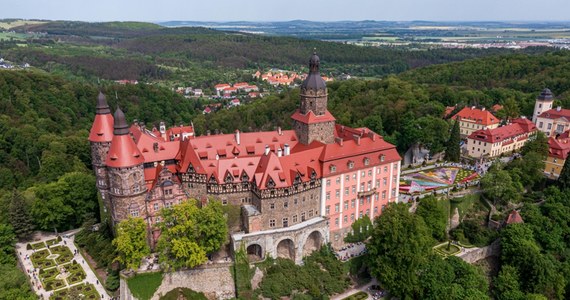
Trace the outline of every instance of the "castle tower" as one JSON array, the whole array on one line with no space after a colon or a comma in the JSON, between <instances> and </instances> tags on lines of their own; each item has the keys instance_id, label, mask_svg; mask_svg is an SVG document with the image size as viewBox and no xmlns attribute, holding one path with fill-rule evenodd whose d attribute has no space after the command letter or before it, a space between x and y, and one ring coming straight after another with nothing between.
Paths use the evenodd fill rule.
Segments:
<instances>
[{"instance_id":1,"label":"castle tower","mask_svg":"<svg viewBox=\"0 0 570 300\"><path fill-rule=\"evenodd\" d=\"M535 104L532 121L534 123L536 123L537 119L538 116L544 112L549 110L552 109L553 105L554 99L552 92L547 88L545 88L536 99Z\"/></svg>"},{"instance_id":2,"label":"castle tower","mask_svg":"<svg viewBox=\"0 0 570 300\"><path fill-rule=\"evenodd\" d=\"M328 98L326 85L320 74L319 68L320 66L320 59L314 52L309 61L309 65L310 71L307 77L301 86L300 99L301 97L300 109L295 112L292 116L294 129L300 142L307 145L315 140L327 144L334 143L334 138L335 118L328 112L327 107Z\"/></svg>"},{"instance_id":3,"label":"castle tower","mask_svg":"<svg viewBox=\"0 0 570 300\"><path fill-rule=\"evenodd\" d=\"M96 115L90 131L89 138L91 149L92 162L96 177L96 185L103 201L104 209L105 211L109 211L111 207L109 195L109 180L105 162L113 137L113 117L104 95L100 92L97 99L96 110Z\"/></svg>"},{"instance_id":4,"label":"castle tower","mask_svg":"<svg viewBox=\"0 0 570 300\"><path fill-rule=\"evenodd\" d=\"M144 164L144 158L131 136L129 128L124 114L120 108L117 108L114 117L114 125L113 136L108 154L105 163L107 167L109 179L109 193L111 197L113 225L131 216L146 218L145 196L147 189L145 184L143 164Z\"/></svg>"}]
</instances>

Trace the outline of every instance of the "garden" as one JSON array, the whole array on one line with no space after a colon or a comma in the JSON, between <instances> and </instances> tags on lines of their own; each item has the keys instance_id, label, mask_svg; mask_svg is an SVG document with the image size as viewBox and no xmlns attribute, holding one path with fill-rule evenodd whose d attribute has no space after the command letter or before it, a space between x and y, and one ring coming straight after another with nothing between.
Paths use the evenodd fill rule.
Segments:
<instances>
[{"instance_id":1,"label":"garden","mask_svg":"<svg viewBox=\"0 0 570 300\"><path fill-rule=\"evenodd\" d=\"M424 191L445 188L454 184L465 183L476 179L480 176L476 172L468 169L464 169L457 167L440 167L442 168L437 168L404 175L401 177L400 186L400 191L406 193L422 192Z\"/></svg>"},{"instance_id":2,"label":"garden","mask_svg":"<svg viewBox=\"0 0 570 300\"><path fill-rule=\"evenodd\" d=\"M52 267L56 265L55 261L47 257L50 256L50 252L46 249L42 249L42 250L36 252L32 254L31 259L32 263L35 268L44 269Z\"/></svg>"},{"instance_id":3,"label":"garden","mask_svg":"<svg viewBox=\"0 0 570 300\"><path fill-rule=\"evenodd\" d=\"M77 285L67 289L54 292L50 299L51 300L56 300L77 299L79 298L84 299L101 299L101 298L93 284L83 284L81 285Z\"/></svg>"},{"instance_id":4,"label":"garden","mask_svg":"<svg viewBox=\"0 0 570 300\"><path fill-rule=\"evenodd\" d=\"M52 254L56 254L59 256L55 259L58 264L63 264L69 262L73 259L73 255L68 247L61 245L53 247L51 247L50 250Z\"/></svg>"}]
</instances>

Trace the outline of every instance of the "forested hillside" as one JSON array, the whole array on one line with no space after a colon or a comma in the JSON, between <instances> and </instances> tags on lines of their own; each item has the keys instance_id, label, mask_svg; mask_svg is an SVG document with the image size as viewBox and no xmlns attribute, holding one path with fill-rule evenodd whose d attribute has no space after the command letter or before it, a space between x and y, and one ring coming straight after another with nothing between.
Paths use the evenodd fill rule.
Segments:
<instances>
[{"instance_id":1,"label":"forested hillside","mask_svg":"<svg viewBox=\"0 0 570 300\"><path fill-rule=\"evenodd\" d=\"M321 56L324 72L330 75L350 74L354 76L382 76L434 64L444 63L497 54L513 53L511 49L434 49L415 51L406 48L374 47L363 47L338 43L282 37L272 37L236 32L225 32L201 28L165 28L154 24L129 22L93 23L58 21L15 27L16 31L23 33L33 32L41 34L27 39L1 43L0 51L5 57L19 63L27 62L48 71L112 80L123 79L134 79L150 81L163 80L185 81L195 85L207 85L216 80L221 81L239 79L241 69L255 70L273 67L285 68L301 71L309 54L316 48ZM546 49L525 49L529 53L544 52Z\"/></svg>"}]
</instances>

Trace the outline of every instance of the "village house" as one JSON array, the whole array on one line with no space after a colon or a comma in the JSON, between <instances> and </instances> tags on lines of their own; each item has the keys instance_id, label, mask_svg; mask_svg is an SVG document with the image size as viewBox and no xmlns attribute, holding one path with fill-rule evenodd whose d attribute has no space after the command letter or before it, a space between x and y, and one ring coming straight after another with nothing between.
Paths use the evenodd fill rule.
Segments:
<instances>
[{"instance_id":1,"label":"village house","mask_svg":"<svg viewBox=\"0 0 570 300\"><path fill-rule=\"evenodd\" d=\"M472 133L477 130L493 129L498 127L501 121L485 108L479 109L473 106L474 107L465 107L451 118L454 122L459 120L460 134L464 138L468 136Z\"/></svg>"},{"instance_id":2,"label":"village house","mask_svg":"<svg viewBox=\"0 0 570 300\"><path fill-rule=\"evenodd\" d=\"M548 143L549 151L545 163L545 167L544 172L547 177L551 179L556 180L559 176L570 151L570 131L565 132L549 138Z\"/></svg>"}]
</instances>

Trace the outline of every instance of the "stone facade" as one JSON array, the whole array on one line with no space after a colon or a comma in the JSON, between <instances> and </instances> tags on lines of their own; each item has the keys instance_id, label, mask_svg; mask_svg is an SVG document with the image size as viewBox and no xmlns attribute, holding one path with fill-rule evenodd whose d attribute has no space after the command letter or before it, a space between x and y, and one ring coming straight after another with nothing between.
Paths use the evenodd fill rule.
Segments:
<instances>
[{"instance_id":1,"label":"stone facade","mask_svg":"<svg viewBox=\"0 0 570 300\"><path fill-rule=\"evenodd\" d=\"M165 273L161 284L151 299L158 300L164 295L170 291L181 287L204 293L208 299L231 299L235 297L235 284L230 269L232 264L217 264L203 266L190 270L184 270L173 272ZM134 297L129 289L125 279L121 276L120 289L120 298L126 300L133 300L138 299Z\"/></svg>"},{"instance_id":2,"label":"stone facade","mask_svg":"<svg viewBox=\"0 0 570 300\"><path fill-rule=\"evenodd\" d=\"M247 234L243 233L232 235L232 244L234 251L243 247L251 255L260 255L262 259L267 255L274 257L280 257L292 259L297 263L301 263L304 256L319 248L329 240L328 220L321 217L316 217L307 221L285 228L281 228L272 230L257 232Z\"/></svg>"},{"instance_id":3,"label":"stone facade","mask_svg":"<svg viewBox=\"0 0 570 300\"><path fill-rule=\"evenodd\" d=\"M300 93L301 101L300 111L303 115L311 111L317 116L324 115L327 109L327 92L326 88L317 90L302 88Z\"/></svg>"},{"instance_id":4,"label":"stone facade","mask_svg":"<svg viewBox=\"0 0 570 300\"><path fill-rule=\"evenodd\" d=\"M300 142L307 145L316 140L317 141L327 144L334 143L334 134L335 122L331 121L316 123L309 124L297 121L292 121L294 122L293 127L299 138Z\"/></svg>"},{"instance_id":5,"label":"stone facade","mask_svg":"<svg viewBox=\"0 0 570 300\"><path fill-rule=\"evenodd\" d=\"M147 217L146 197L147 195L147 190L144 179L143 164L125 168L108 168L110 187L109 192L111 207L111 213L115 224L122 220L126 219L130 216L136 216Z\"/></svg>"},{"instance_id":6,"label":"stone facade","mask_svg":"<svg viewBox=\"0 0 570 300\"><path fill-rule=\"evenodd\" d=\"M477 262L488 257L495 256L500 256L500 240L498 239L491 244L487 246L463 253L458 255L461 259L468 263L472 264Z\"/></svg>"}]
</instances>

